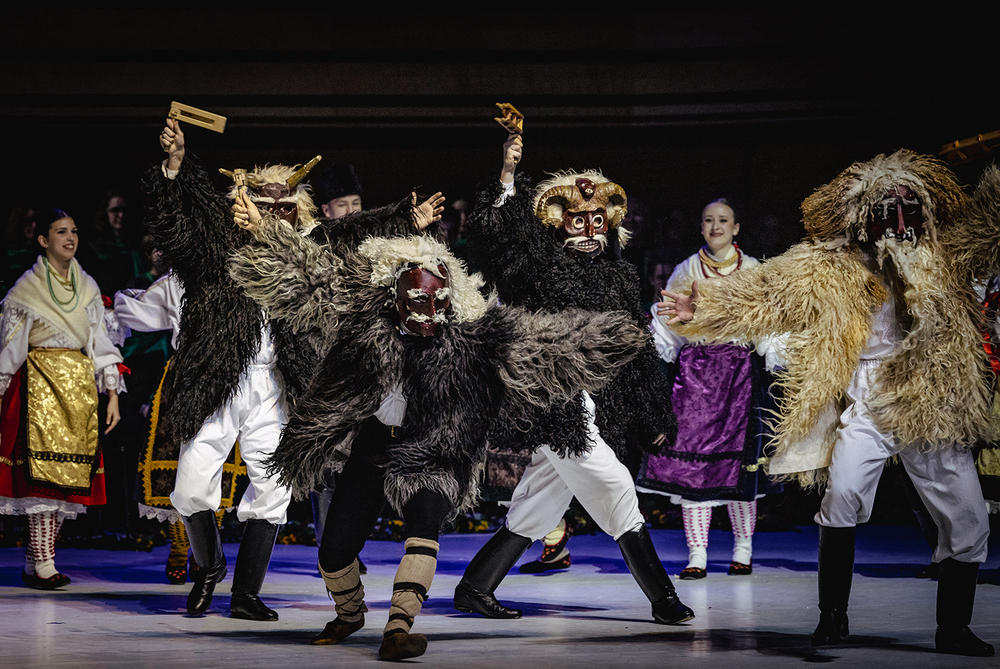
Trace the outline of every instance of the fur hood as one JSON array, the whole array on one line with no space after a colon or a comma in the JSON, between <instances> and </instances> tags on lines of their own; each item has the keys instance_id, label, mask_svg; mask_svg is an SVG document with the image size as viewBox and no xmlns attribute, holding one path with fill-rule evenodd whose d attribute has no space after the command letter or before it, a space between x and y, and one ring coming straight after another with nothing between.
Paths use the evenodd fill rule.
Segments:
<instances>
[{"instance_id":1,"label":"fur hood","mask_svg":"<svg viewBox=\"0 0 1000 669\"><path fill-rule=\"evenodd\" d=\"M937 243L939 232L955 220L966 204L965 196L951 171L940 160L906 150L900 150L888 156L881 154L869 161L854 163L829 183L819 188L802 203L803 223L809 237L815 240L831 242L834 247L857 241L867 242L866 226L874 207L890 187L901 185L907 186L919 196L923 205L923 216L926 233L932 242Z\"/></svg>"}]
</instances>

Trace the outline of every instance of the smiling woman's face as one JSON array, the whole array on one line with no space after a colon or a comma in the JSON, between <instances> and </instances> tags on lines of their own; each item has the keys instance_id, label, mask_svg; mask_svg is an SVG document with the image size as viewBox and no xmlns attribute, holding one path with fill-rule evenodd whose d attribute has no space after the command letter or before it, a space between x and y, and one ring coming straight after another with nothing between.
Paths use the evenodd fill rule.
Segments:
<instances>
[{"instance_id":1,"label":"smiling woman's face","mask_svg":"<svg viewBox=\"0 0 1000 669\"><path fill-rule=\"evenodd\" d=\"M733 211L728 205L716 202L711 204L704 209L702 217L702 233L712 255L717 256L725 252L732 243L734 238L739 231L739 224L735 222Z\"/></svg>"},{"instance_id":2,"label":"smiling woman's face","mask_svg":"<svg viewBox=\"0 0 1000 669\"><path fill-rule=\"evenodd\" d=\"M65 217L52 222L46 235L39 235L38 240L50 262L68 263L74 256L78 245L78 234L76 225L72 218Z\"/></svg>"}]
</instances>

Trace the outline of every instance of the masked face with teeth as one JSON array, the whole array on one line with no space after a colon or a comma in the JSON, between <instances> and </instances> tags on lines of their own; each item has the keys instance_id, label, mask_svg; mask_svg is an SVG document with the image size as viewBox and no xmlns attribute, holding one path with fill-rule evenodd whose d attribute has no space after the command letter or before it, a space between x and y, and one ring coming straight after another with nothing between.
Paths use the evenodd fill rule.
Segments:
<instances>
[{"instance_id":1,"label":"masked face with teeth","mask_svg":"<svg viewBox=\"0 0 1000 669\"><path fill-rule=\"evenodd\" d=\"M561 239L564 250L570 255L585 258L597 258L609 247L611 230L616 230L618 234L618 243L623 245L628 235L619 225L627 210L625 193L620 186L609 181L596 171L589 171L581 174L569 172L556 174L553 179L539 186L535 202L536 215L542 223L555 229L555 233Z\"/></svg>"},{"instance_id":2,"label":"masked face with teeth","mask_svg":"<svg viewBox=\"0 0 1000 669\"><path fill-rule=\"evenodd\" d=\"M909 241L916 245L924 230L923 209L920 197L905 185L899 185L887 190L881 199L872 208L867 227L868 240L873 243L882 238L894 239L899 242Z\"/></svg>"},{"instance_id":3,"label":"masked face with teeth","mask_svg":"<svg viewBox=\"0 0 1000 669\"><path fill-rule=\"evenodd\" d=\"M451 291L446 267L438 264L436 273L421 267L415 267L403 271L399 276L396 283L396 305L401 327L407 333L426 337L435 335L440 325L447 321L447 313L451 304Z\"/></svg>"},{"instance_id":4,"label":"masked face with teeth","mask_svg":"<svg viewBox=\"0 0 1000 669\"><path fill-rule=\"evenodd\" d=\"M593 258L600 254L607 245L608 218L605 209L598 209L594 211L573 212L567 211L563 214L562 233L564 237L563 245L565 250L572 255Z\"/></svg>"}]
</instances>

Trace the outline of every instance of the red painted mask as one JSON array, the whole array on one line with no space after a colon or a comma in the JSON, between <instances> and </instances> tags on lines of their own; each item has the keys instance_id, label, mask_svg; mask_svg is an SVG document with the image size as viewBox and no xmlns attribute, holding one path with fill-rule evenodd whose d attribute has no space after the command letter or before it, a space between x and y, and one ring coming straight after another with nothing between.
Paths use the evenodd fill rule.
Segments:
<instances>
[{"instance_id":1,"label":"red painted mask","mask_svg":"<svg viewBox=\"0 0 1000 669\"><path fill-rule=\"evenodd\" d=\"M441 324L446 322L446 314L451 305L450 290L447 269L444 265L438 265L439 276L423 268L417 267L400 274L396 284L396 303L401 326L406 331L412 334L423 336L434 336Z\"/></svg>"},{"instance_id":2,"label":"red painted mask","mask_svg":"<svg viewBox=\"0 0 1000 669\"><path fill-rule=\"evenodd\" d=\"M868 241L873 243L882 238L893 238L899 241L910 241L915 245L924 231L921 199L908 186L900 185L887 191L881 200L874 205L867 226Z\"/></svg>"}]
</instances>

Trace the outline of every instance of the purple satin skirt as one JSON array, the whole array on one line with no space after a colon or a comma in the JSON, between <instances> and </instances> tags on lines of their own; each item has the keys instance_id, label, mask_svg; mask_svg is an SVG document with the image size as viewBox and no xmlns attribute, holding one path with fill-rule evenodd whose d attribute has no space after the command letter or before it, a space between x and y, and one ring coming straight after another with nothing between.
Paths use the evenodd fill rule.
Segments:
<instances>
[{"instance_id":1,"label":"purple satin skirt","mask_svg":"<svg viewBox=\"0 0 1000 669\"><path fill-rule=\"evenodd\" d=\"M679 424L676 443L659 454L648 456L641 469L638 484L643 487L675 494L693 501L717 499L744 500L754 499L758 491L759 459L763 432L759 419L759 382L753 349L731 345L685 346L678 357L679 369L673 387L673 406Z\"/></svg>"}]
</instances>

